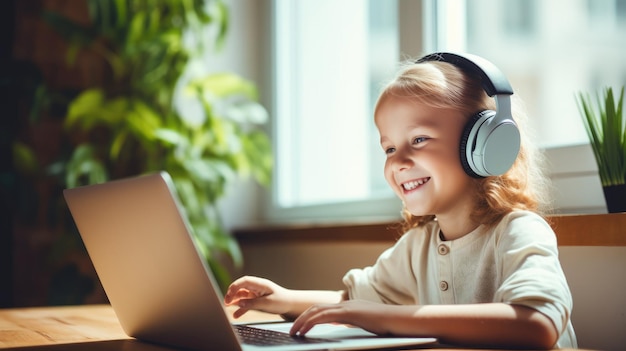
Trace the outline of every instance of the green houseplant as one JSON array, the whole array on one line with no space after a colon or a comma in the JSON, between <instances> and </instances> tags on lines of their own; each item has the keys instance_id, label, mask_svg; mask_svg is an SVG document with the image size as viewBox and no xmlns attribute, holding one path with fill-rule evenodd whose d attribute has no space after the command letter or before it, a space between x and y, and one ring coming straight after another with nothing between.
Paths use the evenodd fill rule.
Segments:
<instances>
[{"instance_id":1,"label":"green houseplant","mask_svg":"<svg viewBox=\"0 0 626 351\"><path fill-rule=\"evenodd\" d=\"M265 185L269 183L272 165L270 143L262 127L266 117L265 109L257 102L257 91L252 83L232 73L220 73L196 75L185 74L191 63L201 58L209 44L218 49L225 39L228 26L228 10L222 0L166 0L152 1L122 0L110 1L88 0L89 24L77 22L58 13L46 12L44 18L68 43L67 59L70 64L83 51L104 60L109 70L100 84L84 88L69 102L64 124L67 137L65 151L49 169L67 188L162 170L168 171L173 179L197 243L222 286L227 283L229 278L219 259L225 252L237 266L242 260L237 242L222 228L217 202L224 194L226 185L237 177L251 177ZM195 113L182 112L175 101L198 107Z\"/></svg>"},{"instance_id":2,"label":"green houseplant","mask_svg":"<svg viewBox=\"0 0 626 351\"><path fill-rule=\"evenodd\" d=\"M626 121L623 108L624 98L624 87L622 87L617 100L612 88L606 88L601 96L597 95L595 107L592 99L588 94L578 93L578 104L597 164L607 206L609 212L626 212Z\"/></svg>"}]
</instances>

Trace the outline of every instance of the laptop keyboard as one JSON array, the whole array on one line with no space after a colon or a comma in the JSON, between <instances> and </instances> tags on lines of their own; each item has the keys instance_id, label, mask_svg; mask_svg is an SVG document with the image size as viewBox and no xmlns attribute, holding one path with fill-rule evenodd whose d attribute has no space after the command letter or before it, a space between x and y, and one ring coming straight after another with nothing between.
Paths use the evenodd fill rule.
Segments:
<instances>
[{"instance_id":1,"label":"laptop keyboard","mask_svg":"<svg viewBox=\"0 0 626 351\"><path fill-rule=\"evenodd\" d=\"M317 343L330 342L331 340L326 339L295 336L291 336L290 334L281 332L258 328L245 325L234 325L235 330L245 344L249 344L259 346L294 345L292 344L312 344Z\"/></svg>"}]
</instances>

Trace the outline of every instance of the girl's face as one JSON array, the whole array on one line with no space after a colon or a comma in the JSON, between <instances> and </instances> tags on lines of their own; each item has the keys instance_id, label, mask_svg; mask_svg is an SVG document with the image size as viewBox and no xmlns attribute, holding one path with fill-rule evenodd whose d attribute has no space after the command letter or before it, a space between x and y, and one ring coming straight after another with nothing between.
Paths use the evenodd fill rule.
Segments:
<instances>
[{"instance_id":1,"label":"girl's face","mask_svg":"<svg viewBox=\"0 0 626 351\"><path fill-rule=\"evenodd\" d=\"M472 178L465 173L461 165L459 146L462 132L467 117L455 110L429 107L406 98L388 97L379 107L375 120L381 139L381 145L387 157L384 169L385 178L391 187L404 203L406 209L414 216L436 215L440 220L444 217L457 218L467 218L474 205L472 185Z\"/></svg>"}]
</instances>

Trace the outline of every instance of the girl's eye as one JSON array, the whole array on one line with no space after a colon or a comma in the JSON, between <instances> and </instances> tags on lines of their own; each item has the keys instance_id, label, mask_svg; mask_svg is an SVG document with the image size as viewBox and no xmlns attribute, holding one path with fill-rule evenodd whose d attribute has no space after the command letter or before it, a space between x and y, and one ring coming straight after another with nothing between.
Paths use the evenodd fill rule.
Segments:
<instances>
[{"instance_id":1,"label":"girl's eye","mask_svg":"<svg viewBox=\"0 0 626 351\"><path fill-rule=\"evenodd\" d=\"M417 137L413 139L413 144L418 144L426 141L429 139L426 137Z\"/></svg>"},{"instance_id":2,"label":"girl's eye","mask_svg":"<svg viewBox=\"0 0 626 351\"><path fill-rule=\"evenodd\" d=\"M387 148L384 150L386 155L393 154L391 153L395 152L396 149L392 147L388 148Z\"/></svg>"}]
</instances>

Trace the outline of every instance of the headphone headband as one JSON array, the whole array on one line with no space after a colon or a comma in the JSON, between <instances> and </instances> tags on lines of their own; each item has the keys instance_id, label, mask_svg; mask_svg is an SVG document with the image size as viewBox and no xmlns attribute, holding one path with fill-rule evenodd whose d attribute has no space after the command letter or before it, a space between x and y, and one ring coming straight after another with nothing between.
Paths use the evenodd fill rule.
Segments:
<instances>
[{"instance_id":1,"label":"headphone headband","mask_svg":"<svg viewBox=\"0 0 626 351\"><path fill-rule=\"evenodd\" d=\"M478 74L481 80L481 83L485 91L489 96L500 95L513 95L513 89L503 73L493 64L484 58L470 54L464 54L443 52L440 52L427 55L419 59L416 63L420 63L430 61L438 61L450 63L464 70Z\"/></svg>"}]
</instances>

